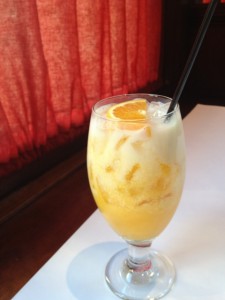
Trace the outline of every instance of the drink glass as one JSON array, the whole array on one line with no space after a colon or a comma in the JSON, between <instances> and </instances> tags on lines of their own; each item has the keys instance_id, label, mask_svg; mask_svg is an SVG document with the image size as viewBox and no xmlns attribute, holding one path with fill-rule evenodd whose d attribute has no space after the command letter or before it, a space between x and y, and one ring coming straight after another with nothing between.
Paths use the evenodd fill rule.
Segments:
<instances>
[{"instance_id":1,"label":"drink glass","mask_svg":"<svg viewBox=\"0 0 225 300\"><path fill-rule=\"evenodd\" d=\"M167 110L171 99L165 96L146 94L129 94L115 96L99 101L93 108L90 124L88 142L87 164L89 181L93 196L100 211L114 231L127 242L127 247L113 256L106 266L105 277L107 284L116 295L123 299L159 299L169 292L175 280L175 269L171 260L164 255L151 248L152 241L163 231L170 221L174 214L179 202L183 187L185 172L185 151L182 121L178 104L168 115ZM109 117L107 113L112 106L120 104L126 101L136 101L135 99L146 99L146 108L143 113L144 118L140 119L114 118Z\"/></svg>"}]
</instances>

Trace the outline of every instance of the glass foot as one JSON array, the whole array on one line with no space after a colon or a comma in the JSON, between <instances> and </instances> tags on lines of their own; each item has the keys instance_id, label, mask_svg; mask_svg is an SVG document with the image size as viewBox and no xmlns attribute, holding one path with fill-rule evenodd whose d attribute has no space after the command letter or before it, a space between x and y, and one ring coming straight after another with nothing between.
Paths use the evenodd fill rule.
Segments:
<instances>
[{"instance_id":1,"label":"glass foot","mask_svg":"<svg viewBox=\"0 0 225 300\"><path fill-rule=\"evenodd\" d=\"M169 292L174 283L176 274L174 266L172 262L165 256L156 251L151 249L149 253L149 264L144 267L146 268L134 268L130 267L127 248L115 254L113 257L112 257L107 265L105 273L106 281L110 289L118 296L123 299L138 300L146 300L144 299L153 300L160 299Z\"/></svg>"}]
</instances>

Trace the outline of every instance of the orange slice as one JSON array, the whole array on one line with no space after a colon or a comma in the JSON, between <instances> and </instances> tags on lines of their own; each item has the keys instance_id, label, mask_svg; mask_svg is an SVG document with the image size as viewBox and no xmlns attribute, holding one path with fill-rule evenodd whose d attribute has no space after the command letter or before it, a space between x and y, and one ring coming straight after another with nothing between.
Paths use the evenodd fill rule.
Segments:
<instances>
[{"instance_id":1,"label":"orange slice","mask_svg":"<svg viewBox=\"0 0 225 300\"><path fill-rule=\"evenodd\" d=\"M147 103L145 99L138 98L133 100L120 103L111 106L107 112L107 117L111 119L121 120L130 121L137 121L144 120L146 119Z\"/></svg>"}]
</instances>

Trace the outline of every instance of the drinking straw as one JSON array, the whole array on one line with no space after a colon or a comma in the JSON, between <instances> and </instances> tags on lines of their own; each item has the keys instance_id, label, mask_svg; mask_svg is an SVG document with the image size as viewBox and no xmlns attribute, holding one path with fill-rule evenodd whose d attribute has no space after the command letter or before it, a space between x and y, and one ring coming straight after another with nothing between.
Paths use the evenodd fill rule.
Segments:
<instances>
[{"instance_id":1,"label":"drinking straw","mask_svg":"<svg viewBox=\"0 0 225 300\"><path fill-rule=\"evenodd\" d=\"M196 37L190 53L184 69L182 73L179 81L171 101L167 114L173 111L179 100L181 94L188 78L189 74L191 70L197 55L203 40L212 17L219 0L212 0L208 6L205 15Z\"/></svg>"}]
</instances>

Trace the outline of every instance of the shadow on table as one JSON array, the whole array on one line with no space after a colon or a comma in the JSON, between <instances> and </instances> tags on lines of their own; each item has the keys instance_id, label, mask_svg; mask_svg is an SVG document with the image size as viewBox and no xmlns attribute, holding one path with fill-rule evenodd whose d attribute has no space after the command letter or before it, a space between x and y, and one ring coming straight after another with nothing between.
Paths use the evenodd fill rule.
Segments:
<instances>
[{"instance_id":1,"label":"shadow on table","mask_svg":"<svg viewBox=\"0 0 225 300\"><path fill-rule=\"evenodd\" d=\"M95 299L98 300L105 299L109 300L118 299L109 289L106 284L104 276L106 264L113 255L120 250L126 247L125 243L119 242L108 242L104 243L100 243L92 246L84 250L77 255L73 260L69 266L67 274L67 282L69 289L74 296L79 300Z\"/></svg>"}]
</instances>

